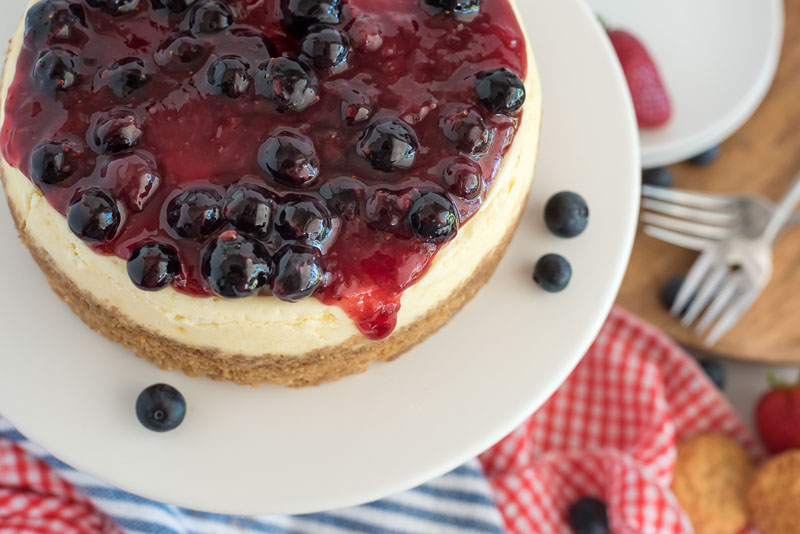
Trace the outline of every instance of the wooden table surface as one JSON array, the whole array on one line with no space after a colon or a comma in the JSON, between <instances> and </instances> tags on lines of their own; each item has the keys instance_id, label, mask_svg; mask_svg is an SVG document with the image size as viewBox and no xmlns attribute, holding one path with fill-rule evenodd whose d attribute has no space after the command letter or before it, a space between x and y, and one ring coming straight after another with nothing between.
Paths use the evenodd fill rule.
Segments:
<instances>
[{"instance_id":1,"label":"wooden table surface","mask_svg":"<svg viewBox=\"0 0 800 534\"><path fill-rule=\"evenodd\" d=\"M673 167L676 187L710 192L758 192L774 200L780 198L800 169L800 0L786 0L786 31L781 61L775 82L764 102L744 127L722 145L722 156L710 167L699 167L684 163ZM800 225L782 236L774 252L774 272L768 287L756 304L731 333L713 347L712 352L742 359L770 362L800 362ZM686 345L702 348L702 342L670 316L660 303L658 295L661 287L672 276L686 274L698 254L663 243L643 234L640 228L627 274L618 298L618 304L655 324Z\"/></svg>"}]
</instances>

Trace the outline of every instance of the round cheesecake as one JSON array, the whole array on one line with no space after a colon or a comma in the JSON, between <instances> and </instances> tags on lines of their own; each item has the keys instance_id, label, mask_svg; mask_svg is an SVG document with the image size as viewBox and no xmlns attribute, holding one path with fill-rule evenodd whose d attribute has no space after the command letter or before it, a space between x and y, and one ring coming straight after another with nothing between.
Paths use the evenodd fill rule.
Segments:
<instances>
[{"instance_id":1,"label":"round cheesecake","mask_svg":"<svg viewBox=\"0 0 800 534\"><path fill-rule=\"evenodd\" d=\"M443 326L488 280L507 247L526 204L533 177L541 117L541 90L535 64L513 0L226 0L46 0L32 3L11 44L2 80L3 100L0 175L18 232L54 289L90 327L161 367L243 384L273 383L297 388L365 371L372 361L393 359Z\"/></svg>"}]
</instances>

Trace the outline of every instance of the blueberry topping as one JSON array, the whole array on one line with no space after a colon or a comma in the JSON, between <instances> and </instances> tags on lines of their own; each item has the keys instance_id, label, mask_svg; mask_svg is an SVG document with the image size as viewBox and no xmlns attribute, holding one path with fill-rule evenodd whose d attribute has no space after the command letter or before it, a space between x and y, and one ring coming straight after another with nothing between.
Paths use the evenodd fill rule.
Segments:
<instances>
[{"instance_id":1,"label":"blueberry topping","mask_svg":"<svg viewBox=\"0 0 800 534\"><path fill-rule=\"evenodd\" d=\"M486 124L479 111L471 107L460 107L444 115L441 120L441 127L446 137L455 144L461 152L476 158L483 156L489 151L493 138L493 132Z\"/></svg>"},{"instance_id":2,"label":"blueberry topping","mask_svg":"<svg viewBox=\"0 0 800 534\"><path fill-rule=\"evenodd\" d=\"M45 39L50 42L71 43L81 42L87 38L85 31L86 25L86 20L83 7L78 4L66 4L57 0L42 0L30 8L26 15L25 36L32 36L34 40Z\"/></svg>"},{"instance_id":3,"label":"blueberry topping","mask_svg":"<svg viewBox=\"0 0 800 534\"><path fill-rule=\"evenodd\" d=\"M202 269L204 277L216 295L226 298L243 298L256 295L269 283L273 270L273 263L264 245L257 241L239 234L232 229L223 233L209 245L205 252Z\"/></svg>"},{"instance_id":4,"label":"blueberry topping","mask_svg":"<svg viewBox=\"0 0 800 534\"><path fill-rule=\"evenodd\" d=\"M561 256L556 254L548 254L539 259L535 267L533 279L540 287L546 291L554 293L559 292L565 289L571 280L572 272L571 266L567 260Z\"/></svg>"},{"instance_id":5,"label":"blueberry topping","mask_svg":"<svg viewBox=\"0 0 800 534\"><path fill-rule=\"evenodd\" d=\"M259 149L258 160L261 168L279 182L292 187L304 187L312 184L319 175L319 162L313 142L299 131L287 129L268 139Z\"/></svg>"},{"instance_id":6,"label":"blueberry topping","mask_svg":"<svg viewBox=\"0 0 800 534\"><path fill-rule=\"evenodd\" d=\"M575 502L570 508L568 513L569 523L576 534L610 534L608 522L606 503L596 498L590 497L584 497Z\"/></svg>"},{"instance_id":7,"label":"blueberry topping","mask_svg":"<svg viewBox=\"0 0 800 534\"><path fill-rule=\"evenodd\" d=\"M127 272L134 285L140 289L147 291L157 291L169 286L180 273L181 267L178 255L175 249L169 246L157 243L147 243L134 250L127 263Z\"/></svg>"},{"instance_id":8,"label":"blueberry topping","mask_svg":"<svg viewBox=\"0 0 800 534\"><path fill-rule=\"evenodd\" d=\"M366 200L365 209L366 220L370 227L380 231L402 236L409 236L411 232L409 227L408 214L413 202L412 195L407 191L396 191L381 188L374 191Z\"/></svg>"},{"instance_id":9,"label":"blueberry topping","mask_svg":"<svg viewBox=\"0 0 800 534\"><path fill-rule=\"evenodd\" d=\"M208 72L208 81L217 94L224 95L233 99L241 97L247 93L251 84L251 80L248 73L249 69L249 65L242 59L234 56L225 56L213 62L210 66Z\"/></svg>"},{"instance_id":10,"label":"blueberry topping","mask_svg":"<svg viewBox=\"0 0 800 534\"><path fill-rule=\"evenodd\" d=\"M326 208L313 198L296 196L283 203L279 208L276 215L275 228L280 236L287 240L319 248L324 248L333 235L333 222L330 214Z\"/></svg>"},{"instance_id":11,"label":"blueberry topping","mask_svg":"<svg viewBox=\"0 0 800 534\"><path fill-rule=\"evenodd\" d=\"M167 206L166 215L166 221L168 225L178 237L190 239L206 238L215 233L223 225L222 212L223 197L215 190L210 188L195 188L181 192L171 200Z\"/></svg>"},{"instance_id":12,"label":"blueberry topping","mask_svg":"<svg viewBox=\"0 0 800 534\"><path fill-rule=\"evenodd\" d=\"M106 193L97 189L90 189L81 193L72 201L67 210L67 221L72 232L84 241L93 245L101 244L112 240L117 234L122 222L122 216L118 204Z\"/></svg>"},{"instance_id":13,"label":"blueberry topping","mask_svg":"<svg viewBox=\"0 0 800 534\"><path fill-rule=\"evenodd\" d=\"M72 87L78 83L79 79L79 75L77 69L77 58L74 53L63 49L55 49L46 50L41 53L34 65L32 76L41 90L48 91L63 91Z\"/></svg>"},{"instance_id":14,"label":"blueberry topping","mask_svg":"<svg viewBox=\"0 0 800 534\"><path fill-rule=\"evenodd\" d=\"M192 36L185 34L180 34L169 39L162 44L154 54L154 58L157 65L163 69L170 72L176 72L193 71L199 68L204 62L208 53L204 44Z\"/></svg>"},{"instance_id":15,"label":"blueberry topping","mask_svg":"<svg viewBox=\"0 0 800 534\"><path fill-rule=\"evenodd\" d=\"M698 363L711 381L712 381L719 390L724 390L727 379L725 369L721 362L719 360L712 358L705 358L698 360Z\"/></svg>"},{"instance_id":16,"label":"blueberry topping","mask_svg":"<svg viewBox=\"0 0 800 534\"><path fill-rule=\"evenodd\" d=\"M260 66L256 80L256 93L274 102L279 112L294 111L303 111L318 100L317 91L317 80L315 75L309 71L298 62L285 58L272 58Z\"/></svg>"},{"instance_id":17,"label":"blueberry topping","mask_svg":"<svg viewBox=\"0 0 800 534\"><path fill-rule=\"evenodd\" d=\"M642 171L642 183L645 185L649 185L663 187L672 187L673 183L673 174L667 167L657 167L655 168L647 169Z\"/></svg>"},{"instance_id":18,"label":"blueberry topping","mask_svg":"<svg viewBox=\"0 0 800 534\"><path fill-rule=\"evenodd\" d=\"M437 191L425 191L412 204L408 214L408 218L411 230L414 235L426 243L441 243L449 241L457 235L459 219L458 212L452 201L444 194Z\"/></svg>"},{"instance_id":19,"label":"blueberry topping","mask_svg":"<svg viewBox=\"0 0 800 534\"><path fill-rule=\"evenodd\" d=\"M195 34L210 34L217 33L229 27L235 22L234 17L229 7L222 2L217 0L207 0L195 5L192 9L188 18L189 22L189 30Z\"/></svg>"},{"instance_id":20,"label":"blueberry topping","mask_svg":"<svg viewBox=\"0 0 800 534\"><path fill-rule=\"evenodd\" d=\"M479 12L481 7L481 0L424 0L425 4L433 8L438 12L442 12L446 14L453 14L458 15L471 14Z\"/></svg>"},{"instance_id":21,"label":"blueberry topping","mask_svg":"<svg viewBox=\"0 0 800 534\"><path fill-rule=\"evenodd\" d=\"M137 8L141 0L86 0L86 3L92 7L101 9L112 15L120 15L131 12Z\"/></svg>"},{"instance_id":22,"label":"blueberry topping","mask_svg":"<svg viewBox=\"0 0 800 534\"><path fill-rule=\"evenodd\" d=\"M281 300L289 302L296 302L312 295L323 280L324 273L320 253L316 249L301 245L290 245L281 249L278 253L275 276L273 283L273 295Z\"/></svg>"},{"instance_id":23,"label":"blueberry topping","mask_svg":"<svg viewBox=\"0 0 800 534\"><path fill-rule=\"evenodd\" d=\"M197 0L152 0L153 9L167 9L173 13L181 13L187 10Z\"/></svg>"},{"instance_id":24,"label":"blueberry topping","mask_svg":"<svg viewBox=\"0 0 800 534\"><path fill-rule=\"evenodd\" d=\"M265 240L270 236L273 211L272 202L268 197L266 191L253 185L236 185L229 188L226 194L224 216L236 229L245 234L261 240Z\"/></svg>"},{"instance_id":25,"label":"blueberry topping","mask_svg":"<svg viewBox=\"0 0 800 534\"><path fill-rule=\"evenodd\" d=\"M405 123L397 119L384 119L374 120L366 129L358 142L357 148L358 154L369 160L373 168L386 172L410 168L415 160L419 145L417 137L413 130Z\"/></svg>"},{"instance_id":26,"label":"blueberry topping","mask_svg":"<svg viewBox=\"0 0 800 534\"><path fill-rule=\"evenodd\" d=\"M474 161L466 156L459 156L454 158L448 163L443 172L443 178L448 191L457 197L467 201L471 201L480 197L484 186L481 167Z\"/></svg>"},{"instance_id":27,"label":"blueberry topping","mask_svg":"<svg viewBox=\"0 0 800 534\"><path fill-rule=\"evenodd\" d=\"M112 183L116 183L120 191L120 199L125 201L128 207L136 212L141 212L158 190L161 185L161 178L157 173L154 158L145 151L136 151L135 153L117 157L108 162L102 172L103 179Z\"/></svg>"},{"instance_id":28,"label":"blueberry topping","mask_svg":"<svg viewBox=\"0 0 800 534\"><path fill-rule=\"evenodd\" d=\"M346 220L353 220L360 217L362 206L364 199L364 185L357 179L346 176L341 176L328 181L319 189L319 194L326 203L329 209L334 213Z\"/></svg>"},{"instance_id":29,"label":"blueberry topping","mask_svg":"<svg viewBox=\"0 0 800 534\"><path fill-rule=\"evenodd\" d=\"M306 33L311 26L319 24L330 25L335 25L340 22L341 8L342 0L282 0L282 5L285 26L297 35L302 35Z\"/></svg>"},{"instance_id":30,"label":"blueberry topping","mask_svg":"<svg viewBox=\"0 0 800 534\"><path fill-rule=\"evenodd\" d=\"M157 432L167 432L175 429L183 422L186 412L186 401L182 394L173 387L165 384L156 384L145 389L138 397L136 403L136 415L140 422L145 428Z\"/></svg>"},{"instance_id":31,"label":"blueberry topping","mask_svg":"<svg viewBox=\"0 0 800 534\"><path fill-rule=\"evenodd\" d=\"M350 50L347 37L336 29L322 29L322 30L311 33L304 38L300 46L301 56L312 65L315 69L332 73L339 73L346 69Z\"/></svg>"},{"instance_id":32,"label":"blueberry topping","mask_svg":"<svg viewBox=\"0 0 800 534\"><path fill-rule=\"evenodd\" d=\"M142 135L139 118L134 111L124 108L119 108L108 112L97 114L93 119L88 135L91 148L99 154L114 155L119 154L133 150L138 144Z\"/></svg>"},{"instance_id":33,"label":"blueberry topping","mask_svg":"<svg viewBox=\"0 0 800 534\"><path fill-rule=\"evenodd\" d=\"M695 165L702 166L706 166L711 164L715 162L719 157L721 153L721 147L717 145L690 159L689 162Z\"/></svg>"},{"instance_id":34,"label":"blueberry topping","mask_svg":"<svg viewBox=\"0 0 800 534\"><path fill-rule=\"evenodd\" d=\"M570 192L560 192L550 198L545 207L544 214L544 219L547 226L555 235L565 238L571 238L579 235L587 228L589 217L589 210L585 200L580 195Z\"/></svg>"},{"instance_id":35,"label":"blueberry topping","mask_svg":"<svg viewBox=\"0 0 800 534\"><path fill-rule=\"evenodd\" d=\"M99 84L108 86L117 97L127 99L137 91L147 85L150 80L150 76L144 63L141 59L130 57L121 60L110 67L99 71L97 76Z\"/></svg>"},{"instance_id":36,"label":"blueberry topping","mask_svg":"<svg viewBox=\"0 0 800 534\"><path fill-rule=\"evenodd\" d=\"M80 176L83 171L83 160L86 152L84 145L80 140L73 138L64 138L43 142L32 151L29 167L30 177L39 188L44 184L49 185L55 185Z\"/></svg>"},{"instance_id":37,"label":"blueberry topping","mask_svg":"<svg viewBox=\"0 0 800 534\"><path fill-rule=\"evenodd\" d=\"M524 104L526 97L526 91L523 81L514 73L505 67L496 70L483 72L477 76L475 86L477 95L484 108L496 113L511 114L518 111Z\"/></svg>"}]
</instances>

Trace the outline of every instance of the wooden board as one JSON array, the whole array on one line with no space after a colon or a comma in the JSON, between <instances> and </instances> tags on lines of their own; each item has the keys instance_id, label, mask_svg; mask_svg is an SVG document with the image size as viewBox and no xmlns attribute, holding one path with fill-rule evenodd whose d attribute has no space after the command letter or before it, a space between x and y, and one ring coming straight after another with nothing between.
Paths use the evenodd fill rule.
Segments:
<instances>
[{"instance_id":1,"label":"wooden board","mask_svg":"<svg viewBox=\"0 0 800 534\"><path fill-rule=\"evenodd\" d=\"M757 192L773 199L781 197L800 168L800 0L786 0L786 34L780 66L775 82L762 106L743 128L722 145L722 155L717 162L706 168L683 164L673 166L677 187L711 192ZM769 285L757 303L730 334L713 347L713 352L742 359L769 362L800 362L800 226L794 228L780 239L774 252L775 271ZM658 295L661 287L672 276L686 274L697 254L660 242L639 232L631 262L618 299L618 304L663 329L684 344L702 348L702 342L670 316L660 303Z\"/></svg>"}]
</instances>

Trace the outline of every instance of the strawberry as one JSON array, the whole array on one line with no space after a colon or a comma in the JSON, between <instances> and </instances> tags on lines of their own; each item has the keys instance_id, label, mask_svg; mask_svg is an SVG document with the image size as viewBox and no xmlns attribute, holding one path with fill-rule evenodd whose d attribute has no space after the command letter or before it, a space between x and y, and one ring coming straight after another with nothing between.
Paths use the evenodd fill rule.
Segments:
<instances>
[{"instance_id":1,"label":"strawberry","mask_svg":"<svg viewBox=\"0 0 800 534\"><path fill-rule=\"evenodd\" d=\"M800 381L794 384L787 384L779 382L774 376L770 376L772 389L762 396L756 406L755 419L758 430L766 447L771 453L776 454L789 449L800 449Z\"/></svg>"},{"instance_id":2,"label":"strawberry","mask_svg":"<svg viewBox=\"0 0 800 534\"><path fill-rule=\"evenodd\" d=\"M651 128L663 126L670 118L672 112L670 99L656 65L648 51L639 39L627 31L614 29L607 32L622 66L633 100L639 126L645 128Z\"/></svg>"}]
</instances>

